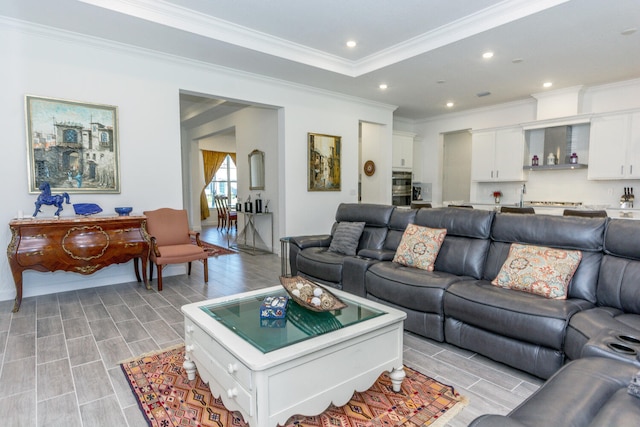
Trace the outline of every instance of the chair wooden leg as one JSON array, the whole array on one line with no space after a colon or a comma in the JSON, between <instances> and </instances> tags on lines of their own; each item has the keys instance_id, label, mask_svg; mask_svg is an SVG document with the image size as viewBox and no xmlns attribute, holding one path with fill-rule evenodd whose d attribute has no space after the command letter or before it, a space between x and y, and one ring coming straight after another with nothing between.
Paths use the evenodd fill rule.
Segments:
<instances>
[{"instance_id":1,"label":"chair wooden leg","mask_svg":"<svg viewBox=\"0 0 640 427\"><path fill-rule=\"evenodd\" d=\"M192 262L191 264L191 262L188 262L188 275L192 274L191 273Z\"/></svg>"},{"instance_id":2,"label":"chair wooden leg","mask_svg":"<svg viewBox=\"0 0 640 427\"><path fill-rule=\"evenodd\" d=\"M150 260L149 265L149 282L151 282L153 278L153 270L154 262Z\"/></svg>"},{"instance_id":3,"label":"chair wooden leg","mask_svg":"<svg viewBox=\"0 0 640 427\"><path fill-rule=\"evenodd\" d=\"M205 283L208 283L208 258L204 258L203 260L204 268L204 279Z\"/></svg>"},{"instance_id":4,"label":"chair wooden leg","mask_svg":"<svg viewBox=\"0 0 640 427\"><path fill-rule=\"evenodd\" d=\"M158 291L161 292L162 290L162 270L163 266L161 265L157 265L158 275Z\"/></svg>"}]
</instances>

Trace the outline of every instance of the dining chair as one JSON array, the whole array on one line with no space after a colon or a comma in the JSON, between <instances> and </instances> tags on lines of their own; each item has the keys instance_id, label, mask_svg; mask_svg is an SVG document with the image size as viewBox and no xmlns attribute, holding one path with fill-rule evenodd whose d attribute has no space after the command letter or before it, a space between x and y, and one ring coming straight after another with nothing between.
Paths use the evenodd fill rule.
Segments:
<instances>
[{"instance_id":1,"label":"dining chair","mask_svg":"<svg viewBox=\"0 0 640 427\"><path fill-rule=\"evenodd\" d=\"M223 196L215 195L214 198L214 202L217 213L217 228L226 228L227 222L227 218L226 209L223 202Z\"/></svg>"},{"instance_id":2,"label":"dining chair","mask_svg":"<svg viewBox=\"0 0 640 427\"><path fill-rule=\"evenodd\" d=\"M233 225L237 229L237 212L230 207L228 202L228 198L224 197L221 200L224 209L225 217L225 221L227 230L230 230Z\"/></svg>"},{"instance_id":3,"label":"dining chair","mask_svg":"<svg viewBox=\"0 0 640 427\"><path fill-rule=\"evenodd\" d=\"M204 265L204 282L208 283L208 255L200 240L200 233L190 230L186 210L179 210L168 208L163 208L155 210L143 212L147 219L147 231L151 240L151 245L149 269L149 282L153 277L153 265L157 265L158 275L158 291L162 291L162 270L165 265L173 264L188 263L188 274L190 275L192 261L200 260ZM195 240L195 245L192 240L192 236Z\"/></svg>"},{"instance_id":4,"label":"dining chair","mask_svg":"<svg viewBox=\"0 0 640 427\"><path fill-rule=\"evenodd\" d=\"M532 207L517 207L503 206L499 209L501 213L507 213L526 214L535 214L535 209Z\"/></svg>"},{"instance_id":5,"label":"dining chair","mask_svg":"<svg viewBox=\"0 0 640 427\"><path fill-rule=\"evenodd\" d=\"M587 217L594 218L604 218L608 217L606 210L583 210L569 209L564 209L563 216Z\"/></svg>"}]
</instances>

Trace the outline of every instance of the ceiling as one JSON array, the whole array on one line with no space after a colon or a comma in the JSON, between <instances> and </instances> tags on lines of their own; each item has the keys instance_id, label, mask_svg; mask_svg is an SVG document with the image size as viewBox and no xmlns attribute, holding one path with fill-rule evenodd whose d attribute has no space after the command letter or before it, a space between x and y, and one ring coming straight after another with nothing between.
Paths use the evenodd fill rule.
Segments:
<instances>
[{"instance_id":1,"label":"ceiling","mask_svg":"<svg viewBox=\"0 0 640 427\"><path fill-rule=\"evenodd\" d=\"M640 4L638 0L490 0L171 0L1 0L0 16L115 41L217 65L342 93L397 106L396 116L414 120L528 98L534 93L580 85L590 86L640 77L640 30ZM224 114L243 105L185 97L182 109L184 120L198 121L196 110L206 111L213 116ZM357 40L356 48L346 48L346 40ZM481 58L486 50L495 53L491 59ZM546 80L554 83L550 90L541 87ZM378 87L383 83L388 86L385 91Z\"/></svg>"}]
</instances>

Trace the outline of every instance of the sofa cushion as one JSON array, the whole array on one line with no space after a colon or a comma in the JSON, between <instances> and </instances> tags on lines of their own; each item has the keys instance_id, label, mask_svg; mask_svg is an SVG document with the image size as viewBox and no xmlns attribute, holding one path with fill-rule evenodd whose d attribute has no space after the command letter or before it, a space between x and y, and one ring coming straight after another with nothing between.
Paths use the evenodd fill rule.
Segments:
<instances>
[{"instance_id":1,"label":"sofa cushion","mask_svg":"<svg viewBox=\"0 0 640 427\"><path fill-rule=\"evenodd\" d=\"M599 426L628 426L637 425L640 418L640 400L627 394L627 387L638 368L631 364L602 358L586 358L569 363L560 370L530 397L506 416L496 415L483 415L468 425L474 427L518 426L525 427L552 426L592 427Z\"/></svg>"},{"instance_id":2,"label":"sofa cushion","mask_svg":"<svg viewBox=\"0 0 640 427\"><path fill-rule=\"evenodd\" d=\"M297 270L300 273L311 278L317 278L323 280L324 282L341 283L342 277L343 262L346 255L331 252L325 247L312 247L300 251L296 260Z\"/></svg>"},{"instance_id":3,"label":"sofa cushion","mask_svg":"<svg viewBox=\"0 0 640 427\"><path fill-rule=\"evenodd\" d=\"M565 334L565 328L572 315L584 309L592 308L593 304L580 299L552 300L536 295L524 292L517 292L491 285L489 281L479 280L454 283L449 286L444 297L444 310L447 316L496 334L562 351Z\"/></svg>"},{"instance_id":4,"label":"sofa cushion","mask_svg":"<svg viewBox=\"0 0 640 427\"><path fill-rule=\"evenodd\" d=\"M406 228L409 224L415 223L415 217L418 210L414 209L394 209L389 221L387 235L384 244L383 249L390 251L395 253Z\"/></svg>"},{"instance_id":5,"label":"sofa cushion","mask_svg":"<svg viewBox=\"0 0 640 427\"><path fill-rule=\"evenodd\" d=\"M429 271L433 271L435 261L447 231L446 229L436 229L409 224L406 228L392 262Z\"/></svg>"},{"instance_id":6,"label":"sofa cushion","mask_svg":"<svg viewBox=\"0 0 640 427\"><path fill-rule=\"evenodd\" d=\"M435 263L434 270L445 272L460 276L470 276L477 279L481 278L483 273L487 254L489 250L491 224L496 212L482 210L451 208L438 208L430 209L426 208L418 211L415 218L415 224L432 228L439 228L446 229L447 233Z\"/></svg>"},{"instance_id":7,"label":"sofa cushion","mask_svg":"<svg viewBox=\"0 0 640 427\"><path fill-rule=\"evenodd\" d=\"M513 243L508 255L498 275L491 283L504 288L527 292L553 299L566 299L568 285L582 258L581 251L557 249L540 246L517 244Z\"/></svg>"},{"instance_id":8,"label":"sofa cushion","mask_svg":"<svg viewBox=\"0 0 640 427\"><path fill-rule=\"evenodd\" d=\"M335 218L336 222L333 226L332 231L333 235L339 223L344 222L365 222L365 226L356 249L356 253L363 249L370 249L377 250L382 249L387 235L387 224L395 207L387 205L351 203L343 203L338 206Z\"/></svg>"},{"instance_id":9,"label":"sofa cushion","mask_svg":"<svg viewBox=\"0 0 640 427\"><path fill-rule=\"evenodd\" d=\"M335 230L328 251L335 252L341 254L354 256L360 240L365 224L365 222L339 222Z\"/></svg>"},{"instance_id":10,"label":"sofa cushion","mask_svg":"<svg viewBox=\"0 0 640 427\"><path fill-rule=\"evenodd\" d=\"M442 314L442 298L447 287L453 283L463 280L470 280L470 277L462 277L444 272L423 270L404 266L400 264L391 262L380 262L370 266L365 278L366 286L366 293L399 306L419 311Z\"/></svg>"},{"instance_id":11,"label":"sofa cushion","mask_svg":"<svg viewBox=\"0 0 640 427\"><path fill-rule=\"evenodd\" d=\"M603 218L589 218L567 217L537 214L531 215L496 214L491 233L492 241L486 260L483 278L490 281L495 279L508 255L512 243L518 243L545 246L562 249L582 251L582 259L573 277L568 290L568 298L580 298L595 304L598 279L603 253L604 232L607 219Z\"/></svg>"}]
</instances>

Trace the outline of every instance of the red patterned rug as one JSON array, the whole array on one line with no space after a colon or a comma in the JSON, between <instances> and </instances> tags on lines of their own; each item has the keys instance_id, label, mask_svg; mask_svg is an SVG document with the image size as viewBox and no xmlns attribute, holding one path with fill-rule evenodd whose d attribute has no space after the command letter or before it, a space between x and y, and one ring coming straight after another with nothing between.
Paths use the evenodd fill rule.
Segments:
<instances>
[{"instance_id":1,"label":"red patterned rug","mask_svg":"<svg viewBox=\"0 0 640 427\"><path fill-rule=\"evenodd\" d=\"M202 244L209 257L216 257L220 255L237 254L237 252L231 249L212 244L201 240L201 244ZM192 239L192 241L195 245L195 239Z\"/></svg>"},{"instance_id":2,"label":"red patterned rug","mask_svg":"<svg viewBox=\"0 0 640 427\"><path fill-rule=\"evenodd\" d=\"M144 415L151 427L247 427L241 415L227 410L220 399L212 396L207 384L198 377L190 382L182 366L184 358L184 345L152 354L144 355L122 363L121 367ZM365 392L356 392L348 403L342 407L331 406L321 415L310 417L294 416L287 421L286 427L381 427L402 426L406 427L429 426L443 426L467 404L467 400L452 388L405 366L406 377L402 384L402 390L399 394L392 391L391 382L387 374L381 375L373 386Z\"/></svg>"}]
</instances>

